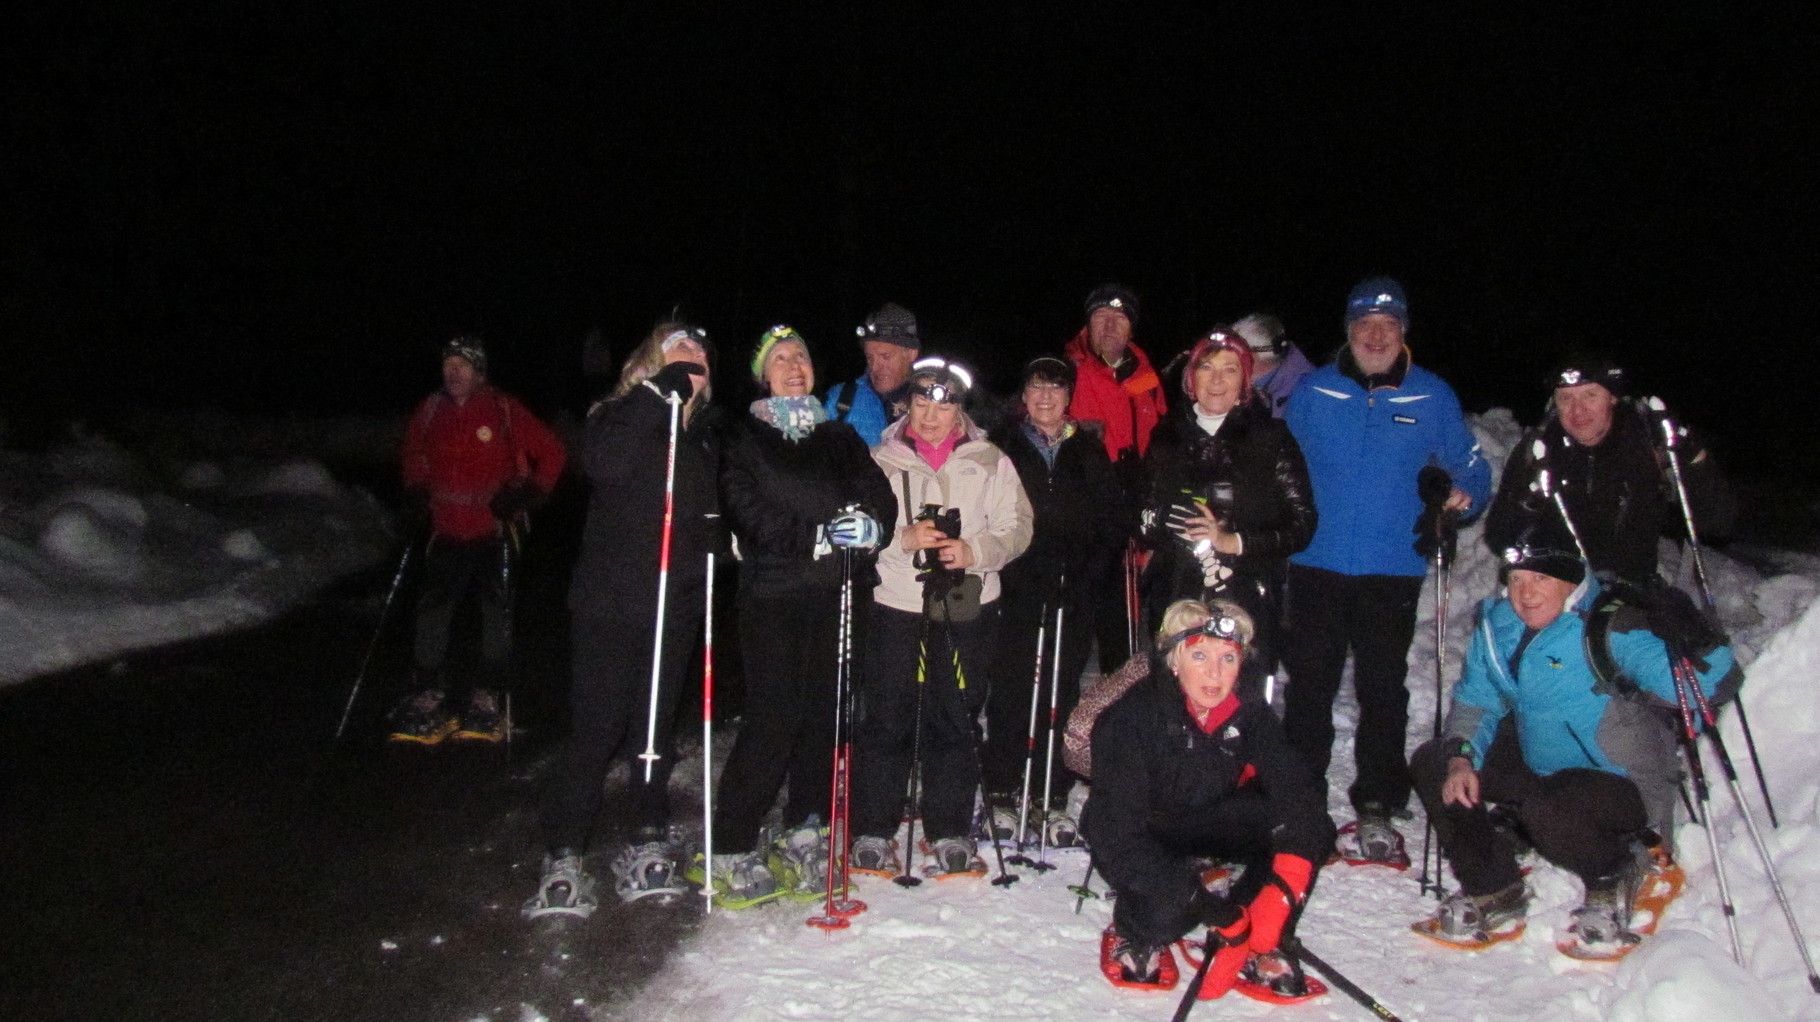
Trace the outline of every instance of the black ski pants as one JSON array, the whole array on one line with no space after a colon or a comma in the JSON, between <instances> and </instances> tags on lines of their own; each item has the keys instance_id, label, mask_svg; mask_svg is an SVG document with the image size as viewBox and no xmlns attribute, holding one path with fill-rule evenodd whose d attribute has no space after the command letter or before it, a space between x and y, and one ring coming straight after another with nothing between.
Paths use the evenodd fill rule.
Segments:
<instances>
[{"instance_id":1,"label":"black ski pants","mask_svg":"<svg viewBox=\"0 0 1820 1022\"><path fill-rule=\"evenodd\" d=\"M1162 946L1203 925L1194 889L1200 882L1193 860L1200 857L1240 864L1241 869L1228 890L1227 901L1236 906L1248 906L1271 876L1274 855L1284 853L1305 857L1319 869L1332 851L1336 830L1325 813L1301 819L1282 819L1261 792L1241 790L1219 801L1205 814L1151 827L1150 836L1164 855L1132 856L1123 864L1102 863L1106 881L1115 890L1114 921L1120 934L1144 946Z\"/></svg>"},{"instance_id":2,"label":"black ski pants","mask_svg":"<svg viewBox=\"0 0 1820 1022\"><path fill-rule=\"evenodd\" d=\"M987 736L983 754L987 790L994 793L1021 793L1027 754L1032 757L1030 802L1037 805L1044 791L1049 748L1051 688L1053 683L1056 727L1053 773L1047 774L1053 807L1063 807L1075 777L1064 765L1061 733L1080 696L1080 679L1095 637L1091 594L1071 593L1061 608L1046 602L1042 593L1009 594L1000 600L1001 614L992 671L992 683L986 705ZM1036 679L1038 629L1042 633L1041 678ZM1037 707L1033 752L1030 742L1032 701ZM1059 671L1057 676L1057 625L1059 608L1061 633Z\"/></svg>"},{"instance_id":3,"label":"black ski pants","mask_svg":"<svg viewBox=\"0 0 1820 1022\"><path fill-rule=\"evenodd\" d=\"M1284 721L1286 737L1316 776L1327 776L1335 733L1331 714L1349 651L1354 659L1354 685L1360 709L1354 753L1357 776L1348 793L1355 809L1374 805L1389 813L1402 810L1409 799L1410 783L1405 755L1409 697L1406 660L1414 629L1422 576L1349 575L1291 564L1288 579L1288 623L1290 635L1283 659L1289 673Z\"/></svg>"},{"instance_id":4,"label":"black ski pants","mask_svg":"<svg viewBox=\"0 0 1820 1022\"><path fill-rule=\"evenodd\" d=\"M1441 790L1453 750L1446 741L1425 743L1411 759L1417 792L1433 822L1443 851L1465 893L1475 896L1494 893L1521 879L1512 837L1495 825L1487 805L1495 804L1513 817L1539 855L1589 881L1612 876L1625 864L1636 839L1647 826L1647 815L1637 786L1625 777L1592 768L1566 769L1544 777L1533 772L1524 761L1513 728L1505 724L1479 771L1481 801L1471 809L1455 804L1441 805Z\"/></svg>"},{"instance_id":5,"label":"black ski pants","mask_svg":"<svg viewBox=\"0 0 1820 1022\"><path fill-rule=\"evenodd\" d=\"M829 814L835 706L839 589L756 595L741 592L740 631L746 687L745 716L721 777L714 813L714 845L719 852L742 852L755 848L762 823L788 777L788 796L782 820L787 829L803 824L811 816Z\"/></svg>"},{"instance_id":6,"label":"black ski pants","mask_svg":"<svg viewBox=\"0 0 1820 1022\"><path fill-rule=\"evenodd\" d=\"M665 829L670 817L668 782L676 760L675 723L691 659L699 654L704 589L699 578L680 584L673 575L667 598L654 747L660 758L655 761L649 782L645 778L644 761L634 758L646 748L656 602L621 605L598 613L577 612L573 618L571 703L573 732L546 786L540 825L548 848L585 849L603 800L603 784L616 754L632 755L627 824L632 829Z\"/></svg>"},{"instance_id":7,"label":"black ski pants","mask_svg":"<svg viewBox=\"0 0 1820 1022\"><path fill-rule=\"evenodd\" d=\"M988 667L999 610L997 601L984 605L975 621L948 623L874 603L864 676L857 695L854 759L853 835L892 837L903 815L913 763L920 764L922 818L928 840L967 835L980 778L978 718L989 686Z\"/></svg>"},{"instance_id":8,"label":"black ski pants","mask_svg":"<svg viewBox=\"0 0 1820 1022\"><path fill-rule=\"evenodd\" d=\"M503 685L508 681L512 638L512 595L504 560L509 554L506 538L500 537L464 541L436 535L426 544L424 581L416 612L414 662L420 676L429 676L441 671L447 654L453 620L462 600L472 591L478 600L481 619L482 668L488 684Z\"/></svg>"}]
</instances>

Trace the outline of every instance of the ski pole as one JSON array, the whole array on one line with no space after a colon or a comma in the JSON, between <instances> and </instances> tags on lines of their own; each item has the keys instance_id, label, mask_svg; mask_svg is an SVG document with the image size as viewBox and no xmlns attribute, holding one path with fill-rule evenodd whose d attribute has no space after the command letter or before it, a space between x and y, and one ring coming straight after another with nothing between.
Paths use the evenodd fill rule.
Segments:
<instances>
[{"instance_id":1,"label":"ski pole","mask_svg":"<svg viewBox=\"0 0 1820 1022\"><path fill-rule=\"evenodd\" d=\"M1098 894L1091 889L1091 880L1097 863L1090 850L1087 870L1080 884L1071 886L1067 889L1077 896L1075 914L1079 914L1085 900L1099 898Z\"/></svg>"},{"instance_id":2,"label":"ski pole","mask_svg":"<svg viewBox=\"0 0 1820 1022\"><path fill-rule=\"evenodd\" d=\"M1007 887L1017 882L1020 877L1007 871L1006 862L1001 841L991 823L993 808L992 795L982 783L981 794L987 818L987 829L991 836L997 862L998 874L990 883L995 886Z\"/></svg>"},{"instance_id":3,"label":"ski pole","mask_svg":"<svg viewBox=\"0 0 1820 1022\"><path fill-rule=\"evenodd\" d=\"M399 590L416 544L414 541L406 544L381 609L379 618L362 660L334 734L334 741L339 741L343 735L359 692L382 634L389 610Z\"/></svg>"},{"instance_id":4,"label":"ski pole","mask_svg":"<svg viewBox=\"0 0 1820 1022\"><path fill-rule=\"evenodd\" d=\"M1400 1017L1349 979L1338 970L1310 950L1295 936L1284 936L1279 944L1279 949L1294 958L1322 973L1330 982L1366 1009L1385 1022L1401 1022Z\"/></svg>"},{"instance_id":5,"label":"ski pole","mask_svg":"<svg viewBox=\"0 0 1820 1022\"><path fill-rule=\"evenodd\" d=\"M1215 956L1216 931L1210 926L1202 948L1201 961L1178 1003L1176 1010L1172 1017L1172 1022L1185 1022L1193 1007L1199 998L1199 992Z\"/></svg>"},{"instance_id":6,"label":"ski pole","mask_svg":"<svg viewBox=\"0 0 1820 1022\"><path fill-rule=\"evenodd\" d=\"M835 723L832 756L827 864L825 873L826 899L823 914L806 919L807 924L826 930L847 928L850 917L866 910L866 904L851 898L850 877L848 870L850 749L848 744L849 702L852 685L851 659L852 655L853 572L851 548L842 547L840 551L842 576L836 650ZM837 885L841 890L839 898L835 892Z\"/></svg>"},{"instance_id":7,"label":"ski pole","mask_svg":"<svg viewBox=\"0 0 1820 1022\"><path fill-rule=\"evenodd\" d=\"M1704 691L1700 688L1691 664L1685 656L1674 655L1671 664L1675 672L1678 692L1684 684L1696 701L1710 742L1717 756L1747 829L1752 839L1807 971L1807 978L1813 990L1820 995L1820 978L1795 914L1782 884L1772 856L1744 796L1739 776L1717 727L1715 715Z\"/></svg>"},{"instance_id":8,"label":"ski pole","mask_svg":"<svg viewBox=\"0 0 1820 1022\"><path fill-rule=\"evenodd\" d=\"M928 616L925 612L921 624L916 677L917 690L915 702L911 767L907 780L905 796L905 810L908 828L904 852L901 862L902 873L892 881L899 886L907 888L920 885L921 880L910 873L911 856L915 851L915 831L918 797L918 776L920 772L920 742L927 669L927 648L930 630Z\"/></svg>"},{"instance_id":9,"label":"ski pole","mask_svg":"<svg viewBox=\"0 0 1820 1022\"><path fill-rule=\"evenodd\" d=\"M1044 659L1046 648L1047 602L1042 605L1037 634L1027 731L1026 751L1022 785L1018 808L1018 826L1014 845L1019 851L1009 860L1015 864L1029 866L1034 862L1021 853L1025 846L1025 832L1030 805L1038 707L1042 685Z\"/></svg>"},{"instance_id":10,"label":"ski pole","mask_svg":"<svg viewBox=\"0 0 1820 1022\"><path fill-rule=\"evenodd\" d=\"M703 760L703 818L704 822L703 853L705 872L711 872L713 861L712 771L713 703L713 601L715 574L715 554L711 549L706 556L706 581L702 700L703 734L702 754ZM702 885L705 914L712 911L713 882L707 882Z\"/></svg>"},{"instance_id":11,"label":"ski pole","mask_svg":"<svg viewBox=\"0 0 1820 1022\"><path fill-rule=\"evenodd\" d=\"M1057 725L1059 684L1061 665L1065 603L1058 598L1058 602L1048 705L1049 719L1046 740L1046 760L1042 807L1043 823L1039 835L1039 849L1038 860L1034 867L1040 872L1045 872L1055 867L1045 859L1047 855L1055 760L1055 734ZM1064 576L1058 592L1066 582Z\"/></svg>"},{"instance_id":12,"label":"ski pole","mask_svg":"<svg viewBox=\"0 0 1820 1022\"><path fill-rule=\"evenodd\" d=\"M1679 670L1671 653L1670 661L1680 722L1679 736L1689 767L1689 775L1694 788L1696 813L1695 820L1706 832L1720 898L1722 912L1728 929L1734 960L1741 968L1745 963L1737 925L1736 908L1732 898L1716 831L1712 820L1710 791L1697 744L1697 733L1692 708Z\"/></svg>"},{"instance_id":13,"label":"ski pole","mask_svg":"<svg viewBox=\"0 0 1820 1022\"><path fill-rule=\"evenodd\" d=\"M515 600L513 588L512 562L516 547L517 535L511 522L507 522L504 526L500 556L501 561L500 570L501 596L507 636L506 646L508 663L503 695L505 730L504 734L505 758L508 764L512 759L512 738L513 722L512 702L514 677L510 667L511 650L515 642Z\"/></svg>"},{"instance_id":14,"label":"ski pole","mask_svg":"<svg viewBox=\"0 0 1820 1022\"><path fill-rule=\"evenodd\" d=\"M1532 444L1532 453L1539 465L1536 481L1544 498L1552 501L1575 544L1576 550L1583 561L1588 559L1585 546L1566 507L1563 496L1558 489L1552 485L1551 474L1547 466L1548 460L1546 443L1539 436Z\"/></svg>"},{"instance_id":15,"label":"ski pole","mask_svg":"<svg viewBox=\"0 0 1820 1022\"><path fill-rule=\"evenodd\" d=\"M670 407L663 518L659 557L659 565L647 723L647 745L638 758L644 762L645 783L651 783L655 761L662 757L655 751L655 731L657 721L670 555L673 534L675 469L678 444L681 397L673 391L666 399Z\"/></svg>"},{"instance_id":16,"label":"ski pole","mask_svg":"<svg viewBox=\"0 0 1820 1022\"><path fill-rule=\"evenodd\" d=\"M1127 619L1127 657L1140 648L1140 632L1141 603L1139 591L1138 570L1139 551L1136 539L1129 539L1127 545L1124 566Z\"/></svg>"},{"instance_id":17,"label":"ski pole","mask_svg":"<svg viewBox=\"0 0 1820 1022\"><path fill-rule=\"evenodd\" d=\"M1679 459L1679 432L1660 398L1650 397L1645 405L1660 418L1667 458L1686 530L1695 579L1706 610L1716 618L1716 606L1703 560L1699 538ZM1739 720L1749 756L1773 827L1779 827L1779 820L1767 784L1741 692L1736 700Z\"/></svg>"},{"instance_id":18,"label":"ski pole","mask_svg":"<svg viewBox=\"0 0 1820 1022\"><path fill-rule=\"evenodd\" d=\"M1436 610L1435 619L1436 665L1434 691L1434 714L1431 740L1438 741L1442 736L1442 719L1443 689L1446 659L1446 621L1450 591L1450 579L1443 548L1446 537L1441 534L1445 527L1440 517L1436 516L1437 545L1434 557ZM1420 891L1425 896L1432 890L1438 900L1442 895L1442 872L1439 848L1434 851L1434 873L1430 875L1430 856L1434 833L1433 821L1425 814L1425 823L1422 854L1422 870L1419 879Z\"/></svg>"}]
</instances>

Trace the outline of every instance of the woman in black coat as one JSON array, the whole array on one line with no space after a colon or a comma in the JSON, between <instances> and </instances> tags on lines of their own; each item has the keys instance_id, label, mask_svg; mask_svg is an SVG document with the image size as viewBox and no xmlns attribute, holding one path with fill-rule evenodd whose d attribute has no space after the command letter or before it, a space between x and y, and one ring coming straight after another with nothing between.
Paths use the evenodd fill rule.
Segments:
<instances>
[{"instance_id":1,"label":"woman in black coat","mask_svg":"<svg viewBox=\"0 0 1820 1022\"><path fill-rule=\"evenodd\" d=\"M982 758L995 835L1004 839L1016 835L1027 753L1032 755L1029 796L1033 804L1048 790L1052 802L1031 812L1031 826L1046 828L1051 846L1074 845L1078 826L1064 811L1074 778L1065 767L1057 734L1053 774L1046 778L1049 738L1048 692L1055 683L1056 722L1065 722L1079 698L1079 683L1095 633L1093 580L1111 577L1126 536L1113 468L1100 438L1066 416L1077 374L1071 361L1044 355L1025 366L1019 411L990 433L990 440L1010 457L1034 512L1034 532L1030 547L1000 573L1003 587L999 636L986 708L988 731ZM1031 752L1030 710L1039 683L1042 690ZM1035 677L1039 628L1044 642L1041 679ZM1058 667L1056 635L1059 614L1062 634Z\"/></svg>"},{"instance_id":2,"label":"woman in black coat","mask_svg":"<svg viewBox=\"0 0 1820 1022\"><path fill-rule=\"evenodd\" d=\"M1249 981L1292 999L1308 992L1292 962L1275 952L1294 908L1304 900L1336 837L1325 807L1325 783L1312 776L1286 742L1280 724L1265 704L1239 698L1235 687L1254 632L1248 615L1233 603L1181 600L1166 609L1151 673L1105 710L1091 730L1093 786L1082 822L1099 870L1116 893L1113 928L1103 940L1103 965L1117 981L1153 985L1167 969L1168 946L1198 925L1206 925L1215 959L1201 996L1218 996L1249 966ZM1243 868L1223 898L1204 889L1194 861L1201 856L1239 862Z\"/></svg>"},{"instance_id":3,"label":"woman in black coat","mask_svg":"<svg viewBox=\"0 0 1820 1022\"><path fill-rule=\"evenodd\" d=\"M751 366L763 394L726 432L720 476L723 512L735 537L739 562L739 624L746 683L746 716L722 774L714 813L714 861L709 869L720 903L739 908L785 892L814 897L822 890L827 849L822 817L829 812L834 723L836 662L844 547L853 551L855 614L870 607L876 543L895 526L896 503L888 482L852 425L830 420L813 393L814 371L804 339L789 326L775 326L762 335ZM776 851L757 848L761 823L788 777L788 796Z\"/></svg>"},{"instance_id":4,"label":"woman in black coat","mask_svg":"<svg viewBox=\"0 0 1820 1022\"><path fill-rule=\"evenodd\" d=\"M648 781L641 764L631 772L628 817L630 836L612 862L618 894L627 899L676 889L680 876L669 832L668 780L676 759L672 730L684 682L701 630L707 554L721 543L716 486L717 442L709 418L708 354L703 331L684 324L664 322L629 356L614 393L591 408L585 426L582 463L591 486L587 519L569 596L572 619L572 736L546 787L540 821L548 853L539 893L524 906L528 916L553 912L585 916L594 908L593 885L582 861L602 800L603 781L616 754L645 747L665 510L672 408L677 420L677 438L658 699L652 768Z\"/></svg>"},{"instance_id":5,"label":"woman in black coat","mask_svg":"<svg viewBox=\"0 0 1820 1022\"><path fill-rule=\"evenodd\" d=\"M1251 693L1264 675L1274 672L1280 653L1277 641L1286 557L1308 545L1318 520L1304 457L1289 430L1258 400L1250 382L1251 352L1243 338L1223 327L1212 329L1191 351L1181 385L1192 401L1178 405L1156 430L1146 457L1149 497L1145 516L1146 534L1154 549L1142 581L1146 620L1154 629L1165 606L1178 598L1228 598L1246 609L1258 624L1257 648L1247 668L1246 691Z\"/></svg>"}]
</instances>

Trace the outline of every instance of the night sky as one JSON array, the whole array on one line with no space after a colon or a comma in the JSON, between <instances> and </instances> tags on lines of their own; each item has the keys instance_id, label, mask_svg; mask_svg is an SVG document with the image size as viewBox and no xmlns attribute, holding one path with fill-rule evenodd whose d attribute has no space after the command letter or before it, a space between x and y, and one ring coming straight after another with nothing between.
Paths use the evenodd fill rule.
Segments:
<instances>
[{"instance_id":1,"label":"night sky","mask_svg":"<svg viewBox=\"0 0 1820 1022\"><path fill-rule=\"evenodd\" d=\"M3 418L83 413L140 403L302 413L405 410L435 383L435 348L453 332L482 332L494 350L495 377L547 412L584 405L583 336L595 328L618 356L677 304L742 362L757 331L783 319L810 337L825 383L856 373L852 326L885 298L917 311L930 349L968 356L1002 389L1024 359L1065 341L1093 284L1118 279L1144 300L1138 339L1161 363L1211 325L1270 308L1317 360L1340 344L1343 294L1360 276L1388 272L1409 288L1416 359L1448 377L1470 410L1505 404L1531 422L1541 411L1543 371L1566 346L1602 346L1719 440L1728 464L1772 474L1808 474L1820 447L1813 408L1816 298L1816 38L1796 17L1708 2L1616 13L1599 4L1408 5L1182 4L1156 16L1133 4L1062 15L1054 5L978 3L940 15L842 5L748 5L713 14L681 4L114 3L74 5L15 19L2 82L8 140L0 239Z\"/></svg>"}]
</instances>

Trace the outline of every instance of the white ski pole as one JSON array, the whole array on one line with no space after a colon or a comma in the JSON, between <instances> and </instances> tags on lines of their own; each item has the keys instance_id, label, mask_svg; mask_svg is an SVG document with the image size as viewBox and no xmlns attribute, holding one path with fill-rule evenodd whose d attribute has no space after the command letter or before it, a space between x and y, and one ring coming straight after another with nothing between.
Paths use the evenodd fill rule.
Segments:
<instances>
[{"instance_id":1,"label":"white ski pole","mask_svg":"<svg viewBox=\"0 0 1820 1022\"><path fill-rule=\"evenodd\" d=\"M1551 474L1547 466L1547 446L1544 440L1537 438L1532 445L1532 453L1540 466L1537 473L1537 484L1544 498L1552 501L1575 544L1577 552L1582 560L1587 560L1586 550L1560 493L1552 484Z\"/></svg>"},{"instance_id":2,"label":"white ski pole","mask_svg":"<svg viewBox=\"0 0 1820 1022\"><path fill-rule=\"evenodd\" d=\"M1065 603L1058 598L1058 603L1049 694L1049 724L1046 740L1046 760L1043 801L1043 816L1044 824L1039 835L1039 852L1037 868L1042 872L1051 867L1046 858L1048 848L1049 824L1048 815L1051 805L1054 770L1059 684L1062 655L1063 630Z\"/></svg>"},{"instance_id":3,"label":"white ski pole","mask_svg":"<svg viewBox=\"0 0 1820 1022\"><path fill-rule=\"evenodd\" d=\"M1030 805L1037 714L1041 690L1046 642L1047 604L1042 609L1036 641L1036 649L1030 700L1025 761L1018 810L1018 827L1014 845L1018 852L1010 861L1016 864L1029 865L1031 860L1021 854L1024 848L1026 824Z\"/></svg>"},{"instance_id":4,"label":"white ski pole","mask_svg":"<svg viewBox=\"0 0 1820 1022\"><path fill-rule=\"evenodd\" d=\"M655 731L657 720L670 556L674 516L674 480L678 445L681 397L673 391L666 399L670 406L668 445L666 463L664 512L661 540L647 726L647 745L638 758L644 761L645 783L651 782L655 762L662 757L655 751Z\"/></svg>"}]
</instances>

